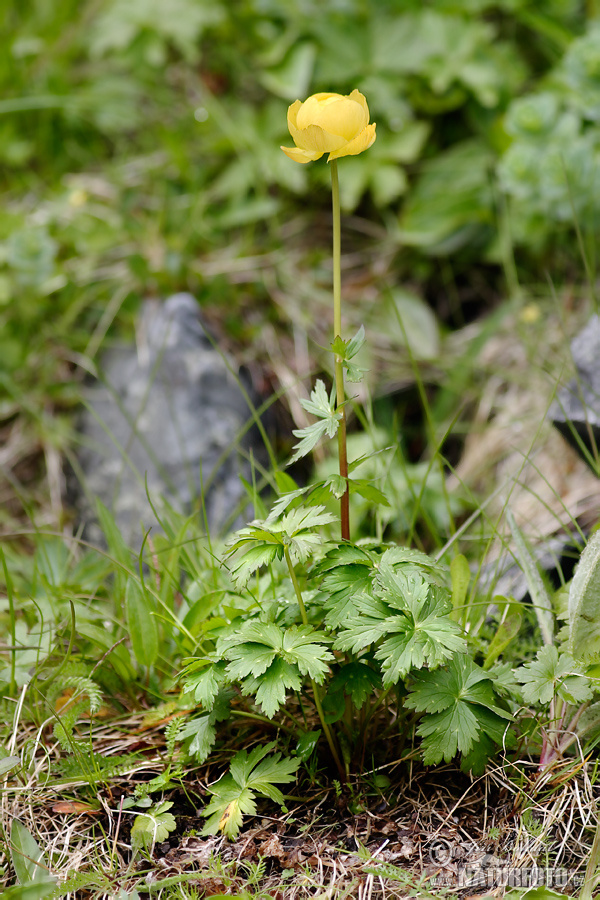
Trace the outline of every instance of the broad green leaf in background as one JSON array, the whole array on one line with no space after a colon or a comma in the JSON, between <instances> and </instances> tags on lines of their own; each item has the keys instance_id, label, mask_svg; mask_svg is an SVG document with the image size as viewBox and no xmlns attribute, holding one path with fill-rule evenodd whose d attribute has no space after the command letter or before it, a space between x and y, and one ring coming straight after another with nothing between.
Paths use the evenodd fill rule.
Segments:
<instances>
[{"instance_id":1,"label":"broad green leaf in background","mask_svg":"<svg viewBox=\"0 0 600 900\"><path fill-rule=\"evenodd\" d=\"M510 509L506 509L506 516L515 545L515 553L525 577L544 643L548 645L554 642L554 617L551 599L540 572L539 566L518 526Z\"/></svg>"},{"instance_id":2,"label":"broad green leaf in background","mask_svg":"<svg viewBox=\"0 0 600 900\"><path fill-rule=\"evenodd\" d=\"M148 594L140 585L136 578L132 577L128 579L125 596L125 609L128 631L136 659L140 665L150 667L155 661L158 654L158 632L157 623L153 613L153 605Z\"/></svg>"},{"instance_id":3,"label":"broad green leaf in background","mask_svg":"<svg viewBox=\"0 0 600 900\"><path fill-rule=\"evenodd\" d=\"M522 611L517 603L512 603L504 598L494 598L494 603L498 606L503 599L508 608L496 630L488 648L483 665L484 670L489 669L505 649L512 642L519 632L522 622Z\"/></svg>"},{"instance_id":4,"label":"broad green leaf in background","mask_svg":"<svg viewBox=\"0 0 600 900\"><path fill-rule=\"evenodd\" d=\"M600 531L596 531L590 538L582 553L570 586L568 603L569 617L569 649L575 659L596 660L600 655Z\"/></svg>"},{"instance_id":5,"label":"broad green leaf in background","mask_svg":"<svg viewBox=\"0 0 600 900\"><path fill-rule=\"evenodd\" d=\"M21 764L21 758L14 756L5 756L0 758L0 777L5 775L17 767Z\"/></svg>"},{"instance_id":6,"label":"broad green leaf in background","mask_svg":"<svg viewBox=\"0 0 600 900\"><path fill-rule=\"evenodd\" d=\"M313 72L316 54L316 47L314 43L305 41L294 46L284 61L276 67L264 70L260 75L260 79L263 85L274 94L290 101L307 96Z\"/></svg>"},{"instance_id":7,"label":"broad green leaf in background","mask_svg":"<svg viewBox=\"0 0 600 900\"><path fill-rule=\"evenodd\" d=\"M10 831L10 851L12 863L19 883L25 886L31 883L47 885L49 877L49 870L42 850L27 828L18 819L13 819Z\"/></svg>"},{"instance_id":8,"label":"broad green leaf in background","mask_svg":"<svg viewBox=\"0 0 600 900\"><path fill-rule=\"evenodd\" d=\"M450 149L437 155L432 161L423 165L421 175L411 192L402 212L400 222L400 238L406 244L436 255L445 255L457 250L473 239L476 234L482 234L495 228L495 215L490 175L494 159L485 143L475 138L455 145Z\"/></svg>"}]
</instances>

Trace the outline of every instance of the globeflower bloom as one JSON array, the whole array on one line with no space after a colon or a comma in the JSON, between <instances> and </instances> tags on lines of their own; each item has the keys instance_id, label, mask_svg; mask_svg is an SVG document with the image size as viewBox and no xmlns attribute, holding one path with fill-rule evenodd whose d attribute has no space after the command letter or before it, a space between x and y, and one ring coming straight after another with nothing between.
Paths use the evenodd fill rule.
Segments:
<instances>
[{"instance_id":1,"label":"globeflower bloom","mask_svg":"<svg viewBox=\"0 0 600 900\"><path fill-rule=\"evenodd\" d=\"M323 92L312 95L304 102L297 100L289 107L287 118L289 130L296 146L291 148L281 146L281 150L291 159L302 164L319 159L324 153L328 153L328 163L344 156L357 155L370 147L376 139L376 123L369 124L369 111L366 99L357 89L347 96Z\"/></svg>"}]
</instances>

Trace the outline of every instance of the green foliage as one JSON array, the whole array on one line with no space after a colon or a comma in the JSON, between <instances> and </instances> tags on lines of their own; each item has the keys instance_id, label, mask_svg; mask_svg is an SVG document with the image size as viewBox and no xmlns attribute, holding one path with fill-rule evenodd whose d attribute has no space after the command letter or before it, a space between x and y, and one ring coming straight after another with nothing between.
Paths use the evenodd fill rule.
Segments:
<instances>
[{"instance_id":1,"label":"green foliage","mask_svg":"<svg viewBox=\"0 0 600 900\"><path fill-rule=\"evenodd\" d=\"M272 742L249 752L245 750L238 752L231 761L229 772L210 788L213 797L202 813L208 819L203 830L203 834L215 834L220 830L229 838L235 838L239 832L244 815L254 815L256 811L256 795L267 797L284 808L285 804L283 794L275 785L294 781L300 761L292 759L282 759L280 753L272 753L276 745Z\"/></svg>"},{"instance_id":2,"label":"green foliage","mask_svg":"<svg viewBox=\"0 0 600 900\"><path fill-rule=\"evenodd\" d=\"M561 697L566 703L579 704L590 699L593 693L591 682L568 653L559 653L556 647L549 645L539 650L534 661L525 664L515 672L516 679L523 685L523 697L526 703L547 705L555 696Z\"/></svg>"},{"instance_id":3,"label":"green foliage","mask_svg":"<svg viewBox=\"0 0 600 900\"><path fill-rule=\"evenodd\" d=\"M336 649L357 652L376 646L375 659L381 660L384 686L395 684L412 669L419 669L425 666L435 668L457 653L465 653L466 645L458 627L448 616L451 608L447 591L437 584L438 577L432 560L422 567L415 563L420 560L420 554L392 549L383 554L370 592L354 597L352 603L354 610L340 625L340 633L334 645Z\"/></svg>"},{"instance_id":4,"label":"green foliage","mask_svg":"<svg viewBox=\"0 0 600 900\"><path fill-rule=\"evenodd\" d=\"M328 399L324 383L319 378L311 394L310 400L300 400L301 404L306 411L317 417L318 421L306 427L292 432L295 437L300 438L299 442L294 446L295 452L290 460L290 464L309 454L318 444L325 435L331 439L336 435L341 415L336 409L335 397L333 393Z\"/></svg>"},{"instance_id":5,"label":"green foliage","mask_svg":"<svg viewBox=\"0 0 600 900\"><path fill-rule=\"evenodd\" d=\"M550 595L540 572L539 567L521 532L516 523L511 511L507 510L507 519L515 545L517 558L525 576L540 629L545 645L553 644L554 636L554 619Z\"/></svg>"},{"instance_id":6,"label":"green foliage","mask_svg":"<svg viewBox=\"0 0 600 900\"><path fill-rule=\"evenodd\" d=\"M477 774L482 772L495 743L502 744L511 716L501 707L488 674L464 654L453 658L444 668L416 673L411 680L409 696L405 700L406 707L427 713L418 726L418 734L423 737L422 748L426 764L433 764L452 759L458 751L463 755L462 767Z\"/></svg>"},{"instance_id":7,"label":"green foliage","mask_svg":"<svg viewBox=\"0 0 600 900\"><path fill-rule=\"evenodd\" d=\"M11 859L19 884L25 886L35 885L39 887L38 897L46 896L50 893L48 889L49 885L56 886L56 881L49 873L48 865L45 859L44 853L30 832L18 819L13 818L10 830L10 851Z\"/></svg>"},{"instance_id":8,"label":"green foliage","mask_svg":"<svg viewBox=\"0 0 600 900\"><path fill-rule=\"evenodd\" d=\"M440 0L427 4L342 0L324 13L310 0L295 3L213 0L64 2L50 14L40 2L22 9L10 0L0 68L0 176L5 200L0 220L0 425L50 461L72 445L70 415L79 397L80 373L92 370L107 333L128 332L140 297L190 288L224 326L246 343L275 315L263 275L247 277L243 303L261 316L239 313L236 267L241 258L267 261L284 283L295 255L279 252L281 220L320 215L319 187L329 174L326 166L296 167L280 153L287 103L318 89L365 91L379 139L367 155L341 162L342 205L349 213L376 203L374 231L389 261L394 288L373 305L366 324L387 337L404 367L423 366L423 398L437 377L459 395L462 381L446 375L444 326L412 282L433 273L450 281L463 252L487 266L500 257L497 219L518 244L538 253L564 233L576 218L584 228L597 226L600 96L597 22L585 20L575 3L556 2L537 12L524 0ZM169 512L139 559L125 543L109 510L97 506L108 554L49 533L30 534L32 553L7 540L0 615L0 692L23 717L41 727L55 711L55 737L72 756L52 764L64 778L96 785L144 764L139 757L87 755L77 738L77 721L98 711L103 698L124 709L163 699L183 666L185 716L165 727L167 769L145 784L146 793L166 789L186 764L202 764L240 722L278 730L278 742L234 755L230 772L213 785L205 832L235 836L260 795L284 804L277 784L291 783L302 761L312 776L330 750L341 779L363 772L367 753L401 752L416 732L426 765L461 756L462 769L478 774L497 747L510 751L510 727L521 700L546 712L540 765L567 752L570 706L574 706L571 733L598 738L597 702L597 671L582 664L597 658L596 544L592 538L570 589L570 655L555 647L551 596L516 525L513 536L537 614L506 600L495 615L472 583L476 550L453 558L451 591L445 566L412 546L443 549L449 537L464 550L456 520L473 508L473 499L447 492L447 467L433 441L444 423L428 416L428 447L418 460L397 426L370 427L350 436L350 477L346 481L329 460L319 465L316 480L300 489L282 472L264 475L281 490L271 509L232 537L225 554L192 518ZM340 413L320 378L303 407L317 422L295 431L294 463L337 435ZM9 850L22 890L52 891L44 856L33 837L15 819ZM149 850L175 827L168 800L137 816L132 831L133 845ZM335 541L330 505L349 486L356 541ZM355 362L366 336L362 326L353 338L332 343L349 381L360 381L366 370ZM19 509L38 503L8 471ZM297 281L299 334L313 325ZM1 504L2 533L10 531L14 505ZM316 259L303 257L298 266L320 272L319 247ZM10 775L16 757L0 758L0 770Z\"/></svg>"},{"instance_id":9,"label":"green foliage","mask_svg":"<svg viewBox=\"0 0 600 900\"><path fill-rule=\"evenodd\" d=\"M308 676L318 683L322 683L333 655L322 642L327 638L311 627L302 625L284 629L274 623L250 621L244 624L228 637L219 638L216 652L229 662L224 674L231 682L240 681L242 694L253 694L265 715L272 718L285 700L288 690L300 690L304 676Z\"/></svg>"},{"instance_id":10,"label":"green foliage","mask_svg":"<svg viewBox=\"0 0 600 900\"><path fill-rule=\"evenodd\" d=\"M148 812L137 814L131 829L132 848L136 851L142 847L151 853L156 843L164 841L176 827L175 817L167 811L173 807L173 802L164 801L154 805Z\"/></svg>"},{"instance_id":11,"label":"green foliage","mask_svg":"<svg viewBox=\"0 0 600 900\"><path fill-rule=\"evenodd\" d=\"M238 554L233 566L232 575L238 588L243 587L253 573L263 565L267 565L277 559L281 560L287 550L293 563L305 561L310 553L321 544L321 536L313 529L333 523L336 517L326 511L320 506L306 508L298 507L280 518L252 524L236 533L230 540L229 554ZM239 554L243 549L243 555Z\"/></svg>"},{"instance_id":12,"label":"green foliage","mask_svg":"<svg viewBox=\"0 0 600 900\"><path fill-rule=\"evenodd\" d=\"M511 141L500 162L498 172L501 185L511 199L515 236L518 241L539 246L557 226L575 221L587 228L598 220L597 187L597 173L600 144L600 134L597 127L600 95L598 36L600 32L597 21L591 20L585 34L572 41L557 66L552 70L540 89L512 101L507 111L505 126Z\"/></svg>"},{"instance_id":13,"label":"green foliage","mask_svg":"<svg viewBox=\"0 0 600 900\"><path fill-rule=\"evenodd\" d=\"M569 590L568 610L569 616L569 648L575 659L597 659L600 654L600 532L596 532L591 537L582 553Z\"/></svg>"}]
</instances>

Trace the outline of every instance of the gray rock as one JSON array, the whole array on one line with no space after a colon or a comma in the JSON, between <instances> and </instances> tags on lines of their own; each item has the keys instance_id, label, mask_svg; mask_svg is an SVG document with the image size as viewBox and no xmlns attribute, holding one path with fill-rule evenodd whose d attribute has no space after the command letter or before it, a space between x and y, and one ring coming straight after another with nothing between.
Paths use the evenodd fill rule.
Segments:
<instances>
[{"instance_id":1,"label":"gray rock","mask_svg":"<svg viewBox=\"0 0 600 900\"><path fill-rule=\"evenodd\" d=\"M600 318L595 314L570 344L577 375L559 390L549 412L552 422L587 462L596 458L600 447ZM582 451L582 445L588 451L589 455Z\"/></svg>"},{"instance_id":2,"label":"gray rock","mask_svg":"<svg viewBox=\"0 0 600 900\"><path fill-rule=\"evenodd\" d=\"M141 312L137 334L137 347L127 346L107 350L102 360L102 377L85 390L86 409L80 423L82 446L77 458L84 476L84 491L76 504L91 541L102 541L100 529L94 522L93 497L98 497L112 511L126 541L139 546L145 530L159 527L147 497L147 491L158 511L164 509L165 501L183 513L195 508L201 517L204 504L211 533L236 525L244 495L239 475L252 478L246 452L252 447L255 456L262 456L253 428L240 440L240 436L251 414L236 377L210 339L202 323L197 302L190 294L176 294L163 303L148 301Z\"/></svg>"}]
</instances>

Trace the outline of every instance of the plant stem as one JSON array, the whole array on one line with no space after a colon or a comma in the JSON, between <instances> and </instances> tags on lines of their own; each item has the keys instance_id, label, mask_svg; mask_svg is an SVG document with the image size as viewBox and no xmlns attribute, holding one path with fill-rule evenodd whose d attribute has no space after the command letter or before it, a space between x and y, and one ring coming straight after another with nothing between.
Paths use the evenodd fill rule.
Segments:
<instances>
[{"instance_id":1,"label":"plant stem","mask_svg":"<svg viewBox=\"0 0 600 900\"><path fill-rule=\"evenodd\" d=\"M298 729L298 723L294 722L297 727L293 728L280 722L276 722L264 716L263 716L242 710L231 710L231 715L248 719L265 724L272 728L274 727L282 730L292 735L297 735Z\"/></svg>"},{"instance_id":2,"label":"plant stem","mask_svg":"<svg viewBox=\"0 0 600 900\"><path fill-rule=\"evenodd\" d=\"M342 783L346 783L346 773L341 761L333 735L325 718L321 702L320 694L317 683L311 678L314 700L319 719ZM284 545L284 554L298 603L300 608L301 616L304 625L309 625L308 619L301 591L291 559L288 547Z\"/></svg>"},{"instance_id":3,"label":"plant stem","mask_svg":"<svg viewBox=\"0 0 600 900\"><path fill-rule=\"evenodd\" d=\"M593 900L593 892L594 888L597 883L596 872L600 863L600 818L597 824L594 839L586 868L583 887L579 895L579 900Z\"/></svg>"},{"instance_id":4,"label":"plant stem","mask_svg":"<svg viewBox=\"0 0 600 900\"><path fill-rule=\"evenodd\" d=\"M350 540L349 507L348 466L346 440L346 422L343 359L335 353L336 410L341 415L337 434L338 440L339 474L346 482L346 489L340 500L341 526L341 540ZM339 187L337 160L332 160L331 165L333 228L333 290L334 312L334 339L341 336L342 327L341 322L341 225Z\"/></svg>"}]
</instances>

